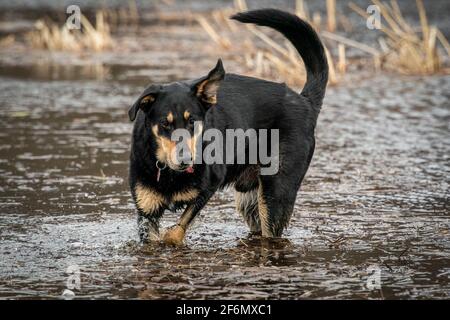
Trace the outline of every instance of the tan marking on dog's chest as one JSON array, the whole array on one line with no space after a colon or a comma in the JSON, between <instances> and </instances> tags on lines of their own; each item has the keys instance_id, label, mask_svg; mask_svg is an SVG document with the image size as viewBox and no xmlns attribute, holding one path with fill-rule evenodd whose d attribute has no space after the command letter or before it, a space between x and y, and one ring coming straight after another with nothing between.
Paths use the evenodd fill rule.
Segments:
<instances>
[{"instance_id":1,"label":"tan marking on dog's chest","mask_svg":"<svg viewBox=\"0 0 450 320\"><path fill-rule=\"evenodd\" d=\"M187 189L187 190L175 193L171 198L173 202L186 202L190 201L194 199L198 196L199 193L198 190L194 189Z\"/></svg>"},{"instance_id":2,"label":"tan marking on dog's chest","mask_svg":"<svg viewBox=\"0 0 450 320\"><path fill-rule=\"evenodd\" d=\"M142 184L137 184L135 189L137 206L145 213L151 213L156 211L160 208L165 204L165 200L163 196L159 193L155 191L150 188L140 185Z\"/></svg>"}]
</instances>

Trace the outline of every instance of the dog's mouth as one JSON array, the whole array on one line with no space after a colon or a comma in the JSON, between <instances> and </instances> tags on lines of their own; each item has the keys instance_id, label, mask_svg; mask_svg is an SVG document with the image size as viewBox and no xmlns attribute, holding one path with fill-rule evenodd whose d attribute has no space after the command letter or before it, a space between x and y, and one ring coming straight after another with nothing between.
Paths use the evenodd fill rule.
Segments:
<instances>
[{"instance_id":1,"label":"dog's mouth","mask_svg":"<svg viewBox=\"0 0 450 320\"><path fill-rule=\"evenodd\" d=\"M178 172L184 172L190 174L194 173L194 169L193 164L185 164L187 165L174 166L170 166L169 164L170 169L171 169Z\"/></svg>"},{"instance_id":2,"label":"dog's mouth","mask_svg":"<svg viewBox=\"0 0 450 320\"><path fill-rule=\"evenodd\" d=\"M194 173L194 169L192 165L188 167L183 171L190 174L193 173Z\"/></svg>"}]
</instances>

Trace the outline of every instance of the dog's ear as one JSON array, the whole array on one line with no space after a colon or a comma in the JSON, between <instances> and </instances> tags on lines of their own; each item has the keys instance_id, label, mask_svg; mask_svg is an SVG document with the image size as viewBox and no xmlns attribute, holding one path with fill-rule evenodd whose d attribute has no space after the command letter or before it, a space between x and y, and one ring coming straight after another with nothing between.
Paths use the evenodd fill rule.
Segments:
<instances>
[{"instance_id":1,"label":"dog's ear","mask_svg":"<svg viewBox=\"0 0 450 320\"><path fill-rule=\"evenodd\" d=\"M150 87L145 90L132 106L129 110L128 113L130 121L134 121L139 110L140 109L144 111L148 111L151 106L156 99L157 94L158 92L154 87Z\"/></svg>"},{"instance_id":2,"label":"dog's ear","mask_svg":"<svg viewBox=\"0 0 450 320\"><path fill-rule=\"evenodd\" d=\"M209 72L207 76L202 78L193 85L193 90L196 96L203 102L208 105L213 105L217 103L217 93L222 80L224 79L225 73L221 59L219 59L215 67Z\"/></svg>"}]
</instances>

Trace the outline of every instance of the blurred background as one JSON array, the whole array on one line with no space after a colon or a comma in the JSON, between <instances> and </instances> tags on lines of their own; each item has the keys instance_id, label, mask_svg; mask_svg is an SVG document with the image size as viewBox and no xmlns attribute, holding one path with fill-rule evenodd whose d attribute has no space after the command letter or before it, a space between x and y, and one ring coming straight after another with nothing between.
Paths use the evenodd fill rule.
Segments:
<instances>
[{"instance_id":1,"label":"blurred background","mask_svg":"<svg viewBox=\"0 0 450 320\"><path fill-rule=\"evenodd\" d=\"M8 1L0 0L0 155L0 298L291 298L449 298L450 289L449 195L450 149L449 66L450 2L445 0L386 0L194 1ZM317 127L317 145L315 155L296 202L293 218L283 240L267 243L247 237L247 228L235 211L233 189L221 192L211 200L189 235L186 248L142 247L137 243L136 221L127 183L127 170L131 128L127 115L128 108L147 85L198 77L207 73L221 56L226 71L283 82L300 91L305 79L303 63L286 39L268 29L242 25L227 18L235 12L271 6L292 12L309 21L322 36L330 62L330 83ZM81 286L64 295L69 265L81 269ZM374 266L379 270L381 287L366 286ZM179 213L165 213L164 227L174 222Z\"/></svg>"},{"instance_id":2,"label":"blurred background","mask_svg":"<svg viewBox=\"0 0 450 320\"><path fill-rule=\"evenodd\" d=\"M300 87L303 81L302 63L287 42L277 34L241 25L227 18L233 13L251 8L274 7L290 11L309 21L322 35L330 54L332 85L346 80L345 74L360 70L371 73L375 70L386 70L394 73L419 75L424 74L449 73L447 62L450 48L446 38L450 30L447 14L450 10L449 1L395 1L385 2L362 0L352 2L331 0L315 1L296 0L284 1L179 1L173 0L149 1L1 1L0 43L2 51L2 73L8 73L9 68L19 65L23 66L36 77L56 79L84 77L82 78L159 81L192 77L211 66L218 55L226 59L229 70L287 82ZM75 31L69 24L75 21L73 14L80 16ZM379 8L377 15L373 15L373 8ZM379 17L379 26L373 21ZM368 23L374 24L371 28L367 27Z\"/></svg>"}]
</instances>

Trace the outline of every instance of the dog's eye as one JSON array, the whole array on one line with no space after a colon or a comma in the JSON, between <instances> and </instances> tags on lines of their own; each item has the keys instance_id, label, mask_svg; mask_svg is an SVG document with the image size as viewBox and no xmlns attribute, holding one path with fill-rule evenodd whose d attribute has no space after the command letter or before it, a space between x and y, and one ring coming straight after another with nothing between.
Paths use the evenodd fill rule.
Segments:
<instances>
[{"instance_id":1,"label":"dog's eye","mask_svg":"<svg viewBox=\"0 0 450 320\"><path fill-rule=\"evenodd\" d=\"M169 121L166 119L164 119L160 121L160 124L163 129L169 129L170 125Z\"/></svg>"},{"instance_id":2,"label":"dog's eye","mask_svg":"<svg viewBox=\"0 0 450 320\"><path fill-rule=\"evenodd\" d=\"M188 121L188 122L190 125L194 125L194 124L196 120L192 117L190 117Z\"/></svg>"}]
</instances>

